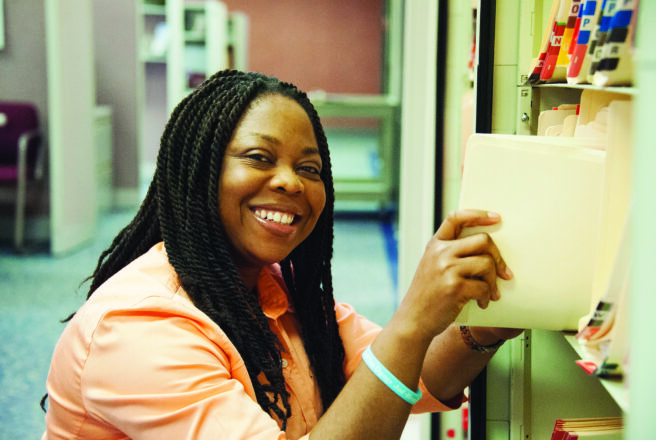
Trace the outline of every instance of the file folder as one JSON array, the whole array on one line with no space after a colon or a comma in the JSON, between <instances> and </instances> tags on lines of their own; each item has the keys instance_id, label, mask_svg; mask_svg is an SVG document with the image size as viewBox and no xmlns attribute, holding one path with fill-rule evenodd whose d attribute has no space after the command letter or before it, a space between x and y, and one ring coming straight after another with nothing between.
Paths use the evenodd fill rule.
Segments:
<instances>
[{"instance_id":1,"label":"file folder","mask_svg":"<svg viewBox=\"0 0 656 440\"><path fill-rule=\"evenodd\" d=\"M601 2L596 0L587 0L581 9L581 20L579 30L572 54L570 63L567 74L567 82L573 84L583 83L587 80L587 76L597 38L598 24L602 8Z\"/></svg>"},{"instance_id":2,"label":"file folder","mask_svg":"<svg viewBox=\"0 0 656 440\"><path fill-rule=\"evenodd\" d=\"M625 0L619 7L613 16L611 22L607 40L601 52L599 63L592 79L593 84L600 86L619 85L631 85L633 74L633 48L634 30L636 23L636 13L638 6L638 0Z\"/></svg>"},{"instance_id":3,"label":"file folder","mask_svg":"<svg viewBox=\"0 0 656 440\"><path fill-rule=\"evenodd\" d=\"M606 152L597 145L590 145L591 141L578 138L475 134L470 137L466 151L459 204L460 208L484 209L500 213L502 219L499 224L489 227L465 228L463 236L486 231L493 238L506 262L514 273L512 281L497 279L501 298L483 310L472 300L465 307L455 321L470 325L521 328L539 328L557 330L577 330L580 317L589 313L596 254L598 247L605 158Z\"/></svg>"}]
</instances>

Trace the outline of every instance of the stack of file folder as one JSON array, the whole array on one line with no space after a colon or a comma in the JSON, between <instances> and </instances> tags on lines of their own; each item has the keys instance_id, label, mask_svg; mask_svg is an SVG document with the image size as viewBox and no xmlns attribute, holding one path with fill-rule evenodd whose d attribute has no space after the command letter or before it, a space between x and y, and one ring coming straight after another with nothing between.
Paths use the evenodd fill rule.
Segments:
<instances>
[{"instance_id":1,"label":"stack of file folder","mask_svg":"<svg viewBox=\"0 0 656 440\"><path fill-rule=\"evenodd\" d=\"M550 440L575 440L581 438L592 439L621 438L623 423L621 417L605 417L601 418L558 419L555 423L554 429Z\"/></svg>"},{"instance_id":2,"label":"stack of file folder","mask_svg":"<svg viewBox=\"0 0 656 440\"><path fill-rule=\"evenodd\" d=\"M554 0L541 43L540 52L531 64L528 82L533 84L559 82L575 84L589 83L601 86L632 85L634 39L637 13L639 0Z\"/></svg>"}]
</instances>

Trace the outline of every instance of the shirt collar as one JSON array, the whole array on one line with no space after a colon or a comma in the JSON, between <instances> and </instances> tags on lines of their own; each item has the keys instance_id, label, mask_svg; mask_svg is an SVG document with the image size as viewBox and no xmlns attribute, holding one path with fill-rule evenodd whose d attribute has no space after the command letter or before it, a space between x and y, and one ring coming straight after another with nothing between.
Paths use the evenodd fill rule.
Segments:
<instances>
[{"instance_id":1,"label":"shirt collar","mask_svg":"<svg viewBox=\"0 0 656 440\"><path fill-rule=\"evenodd\" d=\"M280 268L278 264L268 266L264 267L259 276L258 285L259 302L265 315L271 319L277 319L290 309L288 294Z\"/></svg>"}]
</instances>

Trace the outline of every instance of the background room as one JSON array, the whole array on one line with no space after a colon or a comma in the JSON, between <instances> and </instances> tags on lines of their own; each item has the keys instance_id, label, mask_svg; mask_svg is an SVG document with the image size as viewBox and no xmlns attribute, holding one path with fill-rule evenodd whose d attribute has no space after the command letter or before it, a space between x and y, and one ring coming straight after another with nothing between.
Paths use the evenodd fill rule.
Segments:
<instances>
[{"instance_id":1,"label":"background room","mask_svg":"<svg viewBox=\"0 0 656 440\"><path fill-rule=\"evenodd\" d=\"M102 252L137 210L151 177L162 131L175 104L214 71L229 67L259 71L293 82L308 92L325 125L333 161L336 197L334 272L335 296L379 324L386 324L411 280L427 242L446 213L458 208L464 196L496 196L494 205L512 212L493 233L503 252L522 230L521 246L538 246L519 255L516 275L524 281L523 267L536 271L540 289L529 289L519 302L533 313L500 313L501 318L519 318L525 334L504 344L468 391L472 399L457 411L411 418L402 439L542 439L565 429L571 418L612 427L619 420L626 428L606 438L648 439L656 432L653 335L655 331L653 283L655 156L652 115L656 86L656 2L571 0L289 0L276 2L269 0L0 0L0 135L13 118L14 102L27 102L36 115L18 118L39 125L26 124L27 172L24 209L17 209L21 185L0 179L0 327L0 439L40 438L45 418L39 406L54 345L65 325L61 321L85 302L88 278ZM602 2L609 20L619 11L615 38L626 43L616 65L623 68L568 74L576 59L559 46L578 19L580 36L592 36L591 24L600 23ZM528 212L583 192L581 183L594 184L580 202L531 218ZM606 299L617 307L600 309L602 332L588 319ZM573 164L563 176L536 174L552 166ZM550 159L516 163L506 160L528 152ZM598 202L592 217L570 214L588 203ZM466 173L467 156L477 158L478 173ZM556 259L548 264L536 264L537 254ZM594 172L585 174L578 161L591 164ZM567 236L567 251L553 244Z\"/></svg>"},{"instance_id":2,"label":"background room","mask_svg":"<svg viewBox=\"0 0 656 440\"><path fill-rule=\"evenodd\" d=\"M29 102L36 108L41 136L43 175L28 184L23 237L18 244L14 232L14 187L2 188L0 275L2 319L0 329L8 337L0 350L0 438L36 438L44 430L43 413L39 407L52 349L65 324L59 323L85 300L87 284L82 284L115 234L133 217L152 175L160 137L172 107L209 74L227 67L259 71L294 83L310 93L324 121L331 149L336 186L334 279L337 300L352 303L359 312L384 325L396 307L397 265L398 150L400 115L401 2L373 0L323 2L317 5L297 0L282 5L267 1L120 1L94 0L54 6L51 2L4 2L5 47L0 51L1 100Z\"/></svg>"}]
</instances>

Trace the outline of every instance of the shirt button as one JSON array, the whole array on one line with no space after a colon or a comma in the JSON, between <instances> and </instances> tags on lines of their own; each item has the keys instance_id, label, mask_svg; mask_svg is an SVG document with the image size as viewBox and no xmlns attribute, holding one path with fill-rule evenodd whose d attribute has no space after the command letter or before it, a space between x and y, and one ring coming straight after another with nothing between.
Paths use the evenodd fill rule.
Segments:
<instances>
[{"instance_id":1,"label":"shirt button","mask_svg":"<svg viewBox=\"0 0 656 440\"><path fill-rule=\"evenodd\" d=\"M282 367L283 368L287 368L288 364L288 361L286 359L282 359L281 363Z\"/></svg>"}]
</instances>

